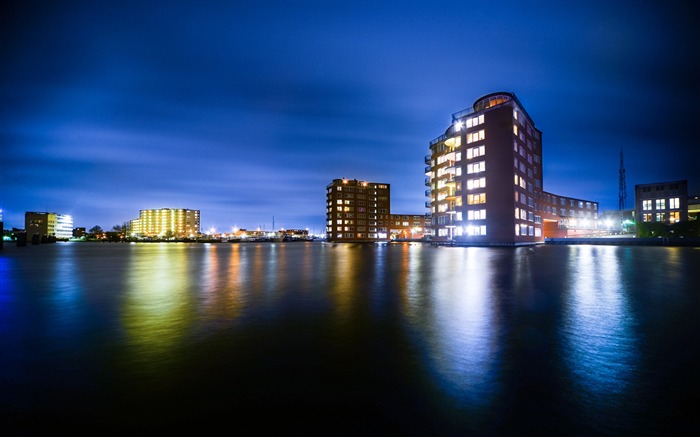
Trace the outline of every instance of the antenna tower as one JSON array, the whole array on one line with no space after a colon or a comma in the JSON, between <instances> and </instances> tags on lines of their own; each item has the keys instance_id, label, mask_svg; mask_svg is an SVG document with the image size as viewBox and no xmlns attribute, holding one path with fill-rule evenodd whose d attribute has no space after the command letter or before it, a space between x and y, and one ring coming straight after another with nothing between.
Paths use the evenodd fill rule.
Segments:
<instances>
[{"instance_id":1,"label":"antenna tower","mask_svg":"<svg viewBox=\"0 0 700 437\"><path fill-rule=\"evenodd\" d=\"M621 148L620 155L619 182L619 210L621 211L625 209L625 204L627 196L626 181L626 175L624 165L623 153Z\"/></svg>"}]
</instances>

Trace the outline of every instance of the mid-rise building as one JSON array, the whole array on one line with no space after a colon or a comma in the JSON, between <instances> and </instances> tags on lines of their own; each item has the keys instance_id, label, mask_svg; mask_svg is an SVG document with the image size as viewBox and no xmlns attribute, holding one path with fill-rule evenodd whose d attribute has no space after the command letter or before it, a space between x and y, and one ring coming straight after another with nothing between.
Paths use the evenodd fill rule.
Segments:
<instances>
[{"instance_id":1,"label":"mid-rise building","mask_svg":"<svg viewBox=\"0 0 700 437\"><path fill-rule=\"evenodd\" d=\"M60 214L53 212L25 212L25 230L28 237L35 235L39 235L39 237L52 236L61 239L68 239L72 237L73 231L73 220L72 216L64 214Z\"/></svg>"},{"instance_id":2,"label":"mid-rise building","mask_svg":"<svg viewBox=\"0 0 700 437\"><path fill-rule=\"evenodd\" d=\"M687 180L679 180L677 181L661 182L645 184L639 184L635 186L635 207L638 223L645 222L655 222L672 223L688 220L688 207Z\"/></svg>"},{"instance_id":3,"label":"mid-rise building","mask_svg":"<svg viewBox=\"0 0 700 437\"><path fill-rule=\"evenodd\" d=\"M188 209L175 209L163 208L161 209L152 209L140 210L139 218L135 220L130 220L130 235L138 237L183 238L193 238L199 235L200 231L200 211Z\"/></svg>"},{"instance_id":4,"label":"mid-rise building","mask_svg":"<svg viewBox=\"0 0 700 437\"><path fill-rule=\"evenodd\" d=\"M543 175L542 134L514 93L500 92L487 95L477 100L471 108L453 114L451 124L444 134L429 142L430 154L425 156L426 194L430 199L425 205L431 209L433 237L437 240L450 240L467 244L504 245L536 244L544 241L545 236L557 236L563 232L569 233L573 230L596 229L598 217L598 202L555 195L543 190Z\"/></svg>"},{"instance_id":5,"label":"mid-rise building","mask_svg":"<svg viewBox=\"0 0 700 437\"><path fill-rule=\"evenodd\" d=\"M389 241L390 201L390 184L362 181L355 179L336 179L326 186L327 205L326 224L326 242L374 242Z\"/></svg>"}]
</instances>

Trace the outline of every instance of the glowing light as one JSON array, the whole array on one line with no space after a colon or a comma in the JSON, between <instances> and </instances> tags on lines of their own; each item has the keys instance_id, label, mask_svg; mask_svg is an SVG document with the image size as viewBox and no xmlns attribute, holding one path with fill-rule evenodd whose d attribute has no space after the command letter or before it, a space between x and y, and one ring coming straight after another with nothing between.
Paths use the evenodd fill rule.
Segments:
<instances>
[{"instance_id":1,"label":"glowing light","mask_svg":"<svg viewBox=\"0 0 700 437\"><path fill-rule=\"evenodd\" d=\"M462 128L463 127L463 123L459 120L454 123L454 127L455 131L460 131Z\"/></svg>"}]
</instances>

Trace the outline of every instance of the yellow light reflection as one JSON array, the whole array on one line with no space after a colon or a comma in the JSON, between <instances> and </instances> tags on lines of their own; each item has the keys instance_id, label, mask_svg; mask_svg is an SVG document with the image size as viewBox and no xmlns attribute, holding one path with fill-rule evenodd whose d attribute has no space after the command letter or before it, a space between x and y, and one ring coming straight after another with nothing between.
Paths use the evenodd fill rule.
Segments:
<instances>
[{"instance_id":1,"label":"yellow light reflection","mask_svg":"<svg viewBox=\"0 0 700 437\"><path fill-rule=\"evenodd\" d=\"M130 363L138 366L138 370L154 375L174 357L174 349L181 341L194 319L192 306L189 299L190 279L188 271L187 245L160 243L159 244L129 245L132 249L123 313L123 324L128 337L128 344L131 357Z\"/></svg>"}]
</instances>

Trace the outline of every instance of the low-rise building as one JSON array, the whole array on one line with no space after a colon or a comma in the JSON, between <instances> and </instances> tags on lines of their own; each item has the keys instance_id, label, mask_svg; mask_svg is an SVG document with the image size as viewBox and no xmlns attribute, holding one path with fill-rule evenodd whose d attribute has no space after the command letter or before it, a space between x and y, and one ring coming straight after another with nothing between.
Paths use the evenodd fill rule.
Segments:
<instances>
[{"instance_id":1,"label":"low-rise building","mask_svg":"<svg viewBox=\"0 0 700 437\"><path fill-rule=\"evenodd\" d=\"M410 240L423 239L430 236L430 228L431 218L430 214L390 214L389 225L390 240Z\"/></svg>"},{"instance_id":2,"label":"low-rise building","mask_svg":"<svg viewBox=\"0 0 700 437\"><path fill-rule=\"evenodd\" d=\"M635 186L635 206L637 223L652 222L672 223L688 220L688 207L687 180L672 181L643 184L639 184Z\"/></svg>"},{"instance_id":3,"label":"low-rise building","mask_svg":"<svg viewBox=\"0 0 700 437\"><path fill-rule=\"evenodd\" d=\"M73 219L71 215L61 214L53 212L25 212L25 230L29 238L35 235L42 237L55 237L59 239L68 239L72 237L73 229Z\"/></svg>"}]
</instances>

